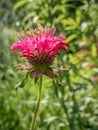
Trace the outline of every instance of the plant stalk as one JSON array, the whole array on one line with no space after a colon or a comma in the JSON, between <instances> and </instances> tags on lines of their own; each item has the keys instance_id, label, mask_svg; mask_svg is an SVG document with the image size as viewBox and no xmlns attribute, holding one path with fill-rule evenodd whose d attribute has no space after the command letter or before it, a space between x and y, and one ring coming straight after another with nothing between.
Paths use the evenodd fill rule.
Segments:
<instances>
[{"instance_id":1,"label":"plant stalk","mask_svg":"<svg viewBox=\"0 0 98 130\"><path fill-rule=\"evenodd\" d=\"M32 119L30 130L34 130L37 116L40 104L41 97L42 89L42 76L41 74L40 80L39 87L38 91L37 102L35 110L34 117Z\"/></svg>"}]
</instances>

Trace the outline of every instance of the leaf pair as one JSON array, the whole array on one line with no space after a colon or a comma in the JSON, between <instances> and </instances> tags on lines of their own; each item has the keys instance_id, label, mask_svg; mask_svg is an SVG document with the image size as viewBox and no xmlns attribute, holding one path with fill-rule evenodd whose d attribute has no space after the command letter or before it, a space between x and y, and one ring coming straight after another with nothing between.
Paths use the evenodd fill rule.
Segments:
<instances>
[{"instance_id":1,"label":"leaf pair","mask_svg":"<svg viewBox=\"0 0 98 130\"><path fill-rule=\"evenodd\" d=\"M22 80L22 81L19 82L15 87L15 89L22 88L24 87L28 80L28 78L29 72L27 72L25 76Z\"/></svg>"}]
</instances>

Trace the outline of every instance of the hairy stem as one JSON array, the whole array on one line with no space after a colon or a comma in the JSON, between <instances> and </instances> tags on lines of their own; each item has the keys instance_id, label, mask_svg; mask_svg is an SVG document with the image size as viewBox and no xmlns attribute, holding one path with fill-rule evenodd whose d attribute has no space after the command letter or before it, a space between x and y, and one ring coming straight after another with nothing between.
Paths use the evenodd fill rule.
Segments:
<instances>
[{"instance_id":1,"label":"hairy stem","mask_svg":"<svg viewBox=\"0 0 98 130\"><path fill-rule=\"evenodd\" d=\"M37 102L35 110L34 117L32 119L30 130L34 130L36 120L39 107L41 98L42 88L42 75L40 78L39 88L38 93Z\"/></svg>"}]
</instances>

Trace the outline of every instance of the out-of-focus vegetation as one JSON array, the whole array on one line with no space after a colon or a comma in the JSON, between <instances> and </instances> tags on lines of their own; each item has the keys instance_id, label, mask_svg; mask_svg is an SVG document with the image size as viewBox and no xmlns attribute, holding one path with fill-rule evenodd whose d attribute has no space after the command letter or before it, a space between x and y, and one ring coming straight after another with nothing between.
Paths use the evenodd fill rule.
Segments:
<instances>
[{"instance_id":1,"label":"out-of-focus vegetation","mask_svg":"<svg viewBox=\"0 0 98 130\"><path fill-rule=\"evenodd\" d=\"M66 41L70 43L70 46L67 52L62 52L59 56L55 62L55 67L63 67L67 70L58 72L59 77L61 81L59 83L48 78L44 77L43 89L43 93L37 121L35 130L98 130L98 1L96 0L18 0L1 0L0 3L0 130L29 130L31 118L34 111L36 101L37 85L34 85L33 81L31 78L22 90L20 87L17 91L14 90L15 86L24 76L26 72L17 71L16 65L25 62L24 60L19 58L17 53L13 53L10 48L10 46L16 39L15 32L23 30L27 31L30 27L34 27L38 24L42 24L44 26L55 26L57 29L57 34L65 34L67 37Z\"/></svg>"}]
</instances>

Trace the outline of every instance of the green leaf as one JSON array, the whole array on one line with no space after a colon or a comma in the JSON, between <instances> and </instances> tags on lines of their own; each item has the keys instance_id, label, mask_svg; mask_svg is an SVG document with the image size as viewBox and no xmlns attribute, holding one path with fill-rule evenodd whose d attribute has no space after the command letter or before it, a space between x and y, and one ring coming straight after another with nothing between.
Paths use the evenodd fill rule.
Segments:
<instances>
[{"instance_id":1,"label":"green leaf","mask_svg":"<svg viewBox=\"0 0 98 130\"><path fill-rule=\"evenodd\" d=\"M25 0L17 2L13 8L14 12L15 11L20 7L23 6L27 1L28 3L28 0Z\"/></svg>"},{"instance_id":2,"label":"green leaf","mask_svg":"<svg viewBox=\"0 0 98 130\"><path fill-rule=\"evenodd\" d=\"M76 21L79 25L80 24L82 15L81 12L81 10L76 10Z\"/></svg>"},{"instance_id":3,"label":"green leaf","mask_svg":"<svg viewBox=\"0 0 98 130\"><path fill-rule=\"evenodd\" d=\"M94 43L91 48L91 52L93 57L96 57L97 55L96 45Z\"/></svg>"},{"instance_id":4,"label":"green leaf","mask_svg":"<svg viewBox=\"0 0 98 130\"><path fill-rule=\"evenodd\" d=\"M23 79L21 79L23 80L19 82L15 87L15 89L20 88L18 87L23 88L24 87L28 80L29 71Z\"/></svg>"},{"instance_id":5,"label":"green leaf","mask_svg":"<svg viewBox=\"0 0 98 130\"><path fill-rule=\"evenodd\" d=\"M66 30L73 30L77 29L77 25L73 25L69 26L66 26Z\"/></svg>"},{"instance_id":6,"label":"green leaf","mask_svg":"<svg viewBox=\"0 0 98 130\"><path fill-rule=\"evenodd\" d=\"M66 42L70 42L76 38L77 38L77 35L76 34L72 34L69 36L68 37L66 40Z\"/></svg>"},{"instance_id":7,"label":"green leaf","mask_svg":"<svg viewBox=\"0 0 98 130\"><path fill-rule=\"evenodd\" d=\"M33 12L29 13L27 16L26 14L26 18L25 16L23 20L22 19L22 24L25 25L25 22L30 19L31 19L35 16L35 12Z\"/></svg>"},{"instance_id":8,"label":"green leaf","mask_svg":"<svg viewBox=\"0 0 98 130\"><path fill-rule=\"evenodd\" d=\"M45 120L45 122L50 123L58 119L58 117L56 116L52 116L54 117L51 117Z\"/></svg>"}]
</instances>

